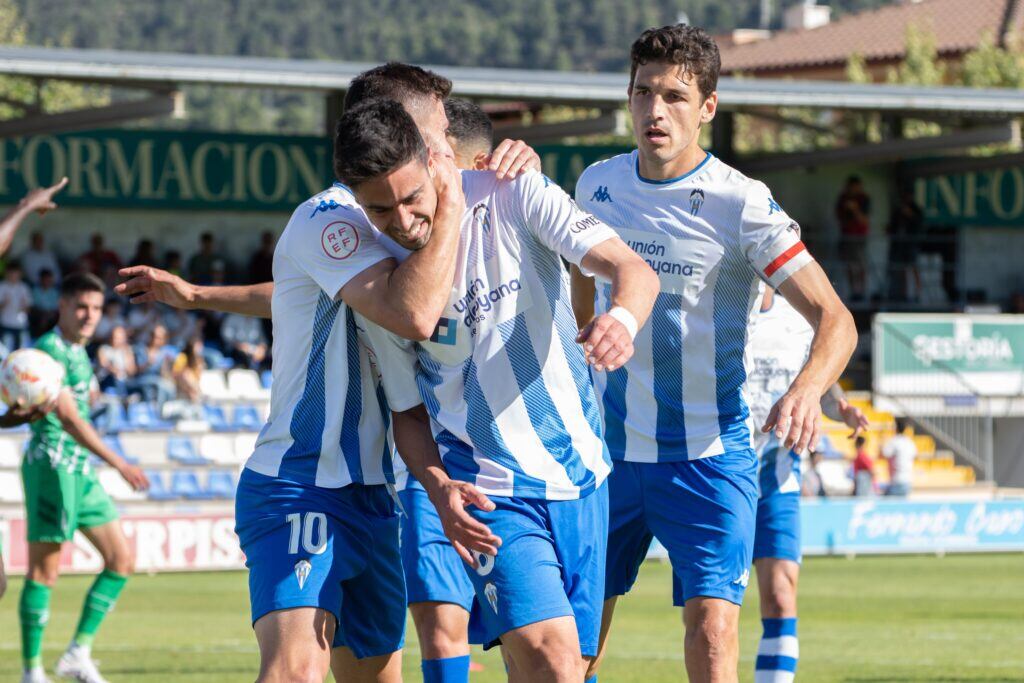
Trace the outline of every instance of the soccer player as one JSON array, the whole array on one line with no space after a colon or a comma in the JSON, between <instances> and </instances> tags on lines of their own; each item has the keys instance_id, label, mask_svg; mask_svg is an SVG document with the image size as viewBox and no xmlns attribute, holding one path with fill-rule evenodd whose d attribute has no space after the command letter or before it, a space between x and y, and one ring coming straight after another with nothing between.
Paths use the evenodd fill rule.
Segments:
<instances>
[{"instance_id":1,"label":"soccer player","mask_svg":"<svg viewBox=\"0 0 1024 683\"><path fill-rule=\"evenodd\" d=\"M34 211L42 215L58 207L52 198L67 185L68 179L65 177L53 186L33 189L0 219L0 256L7 253L13 240L25 218ZM50 405L29 409L11 409L0 417L0 429L9 429L40 419L50 412L54 406ZM7 581L2 554L0 554L0 598L6 593Z\"/></svg>"},{"instance_id":2,"label":"soccer player","mask_svg":"<svg viewBox=\"0 0 1024 683\"><path fill-rule=\"evenodd\" d=\"M407 107L437 155L435 180L442 205L432 224L433 241L398 268L376 242L374 231L346 188L339 183L297 208L275 251L275 282L247 287L195 287L167 273L148 268L121 271L131 279L117 288L120 294L136 294L135 301L159 300L181 307L207 308L274 317L275 357L271 415L240 482L236 506L237 529L249 565L253 618L261 652L261 680L323 680L329 660L338 680L396 680L400 675L400 653L404 625L405 591L398 551L397 520L383 484L392 478L384 443L385 409L372 382L368 357L350 326L353 310L399 334L417 338L431 334L450 291L453 256L461 208L453 212L454 228L446 228L445 207L462 201L457 177L444 159L452 154L443 134L448 125L442 104L451 89L450 81L417 67L393 63L364 72L351 83L345 108L365 98L387 97ZM503 174L513 175L536 162L536 154L522 143L504 141L488 161ZM479 530L484 526L466 517L464 528ZM470 487L456 483L448 489L469 492Z\"/></svg>"},{"instance_id":3,"label":"soccer player","mask_svg":"<svg viewBox=\"0 0 1024 683\"><path fill-rule=\"evenodd\" d=\"M607 510L605 479L610 469L598 409L578 337L596 371L616 367L629 359L634 331L646 320L659 287L655 273L603 223L580 210L559 187L539 173L526 173L510 183L499 182L491 172L462 173L466 202L454 289L433 335L413 344L368 323L364 329L377 358L394 420L396 446L436 507L446 532L464 558L479 602L486 636L491 644L499 639L508 657L511 681L580 681L586 670L585 658L596 655L603 589ZM338 126L336 173L352 190L374 225L405 249L417 250L426 245L437 204L430 177L436 172L411 118L396 103L378 100L346 112ZM609 306L581 333L575 327L562 257L610 281ZM471 484L490 498L490 505L469 510L501 540L500 549L468 555L454 513L462 504L447 491L453 480Z\"/></svg>"},{"instance_id":4,"label":"soccer player","mask_svg":"<svg viewBox=\"0 0 1024 683\"><path fill-rule=\"evenodd\" d=\"M816 330L809 359L762 425L799 453L817 438L820 395L837 380L857 340L852 318L800 241L799 226L788 217L763 184L747 178L700 148L699 134L715 115L720 58L714 41L700 28L678 25L646 30L632 45L628 99L638 150L590 166L577 182L576 199L611 227L659 273L662 288L647 328L634 340L636 354L621 370L593 376L603 409L607 444L616 466L609 480L610 526L603 635L606 640L617 598L630 590L653 535L667 548L679 584L673 601L684 608L686 667L691 681L733 681L737 676L739 612L752 558L757 490L757 460L751 445L754 428L743 389L748 375L746 340L762 281L779 289ZM599 311L608 303L608 287L576 274L577 320L586 321L595 296Z\"/></svg>"},{"instance_id":5,"label":"soccer player","mask_svg":"<svg viewBox=\"0 0 1024 683\"><path fill-rule=\"evenodd\" d=\"M759 489L753 557L758 579L763 630L755 668L755 683L787 683L793 680L799 656L797 629L797 587L801 560L800 539L800 454L783 446L773 433L757 432L753 438L759 461ZM774 405L797 377L807 359L814 336L814 330L801 314L771 288L766 289L748 340L753 362L748 381L751 414L754 424L763 423ZM843 422L853 429L852 439L868 426L867 417L847 401L838 385L834 384L821 398L821 411L831 419Z\"/></svg>"},{"instance_id":6,"label":"soccer player","mask_svg":"<svg viewBox=\"0 0 1024 683\"><path fill-rule=\"evenodd\" d=\"M80 529L102 556L105 566L89 590L72 642L57 664L56 674L91 683L104 681L90 655L94 637L106 614L113 608L133 568L134 561L111 497L104 491L88 460L90 451L115 468L136 491L149 487L145 474L109 449L89 421L90 390L95 377L85 347L102 315L105 287L100 279L81 272L66 277L61 284L57 327L40 337L35 346L51 356L65 368L64 386L52 413L32 424L32 436L22 464L29 551L28 570L19 605L25 683L47 680L41 661L42 636L48 619L51 588L57 580L62 546Z\"/></svg>"}]
</instances>

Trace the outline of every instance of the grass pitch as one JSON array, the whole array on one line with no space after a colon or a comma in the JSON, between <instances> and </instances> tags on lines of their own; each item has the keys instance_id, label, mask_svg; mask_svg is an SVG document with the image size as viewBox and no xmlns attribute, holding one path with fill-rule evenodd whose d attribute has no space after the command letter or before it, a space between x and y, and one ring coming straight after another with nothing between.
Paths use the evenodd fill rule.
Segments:
<instances>
[{"instance_id":1,"label":"grass pitch","mask_svg":"<svg viewBox=\"0 0 1024 683\"><path fill-rule=\"evenodd\" d=\"M1024 554L914 557L808 558L801 578L799 679L805 681L843 681L863 683L882 681L1024 681ZM256 644L249 625L245 574L234 572L135 576L98 636L95 652L105 675L114 682L201 681L253 681L257 668ZM678 611L670 605L670 568L664 563L646 563L635 590L619 602L609 655L600 677L603 682L655 683L684 680L681 621ZM71 636L90 577L64 577L54 592L43 660L51 668ZM12 578L8 593L0 604L0 680L17 680L20 668L17 604L22 581ZM760 628L755 585L751 585L743 611L741 629L741 680L750 681ZM471 675L473 683L487 683L505 679L497 652L474 652L474 659L486 668ZM418 650L410 622L404 670L408 681L420 681Z\"/></svg>"}]
</instances>

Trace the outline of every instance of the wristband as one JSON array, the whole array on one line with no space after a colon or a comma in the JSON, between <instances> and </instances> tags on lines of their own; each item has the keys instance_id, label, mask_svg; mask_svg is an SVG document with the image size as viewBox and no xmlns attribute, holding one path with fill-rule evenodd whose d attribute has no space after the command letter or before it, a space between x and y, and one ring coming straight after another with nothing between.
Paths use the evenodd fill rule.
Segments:
<instances>
[{"instance_id":1,"label":"wristband","mask_svg":"<svg viewBox=\"0 0 1024 683\"><path fill-rule=\"evenodd\" d=\"M638 329L638 324L632 313L627 309L621 306L615 306L607 311L607 315L611 316L621 323L627 330L630 336L631 340L635 339Z\"/></svg>"}]
</instances>

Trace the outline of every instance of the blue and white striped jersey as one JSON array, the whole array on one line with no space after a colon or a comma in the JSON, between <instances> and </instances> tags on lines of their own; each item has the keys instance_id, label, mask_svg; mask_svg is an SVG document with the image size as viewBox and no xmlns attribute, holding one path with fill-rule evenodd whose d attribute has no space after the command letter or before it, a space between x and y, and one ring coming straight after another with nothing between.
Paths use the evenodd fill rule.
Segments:
<instances>
[{"instance_id":1,"label":"blue and white striped jersey","mask_svg":"<svg viewBox=\"0 0 1024 683\"><path fill-rule=\"evenodd\" d=\"M696 459L752 447L750 415L744 389L750 366L746 337L762 287L762 280L775 287L812 260L800 240L800 227L783 211L764 184L748 178L711 155L690 172L675 179L654 182L639 177L637 151L591 165L579 179L575 193L579 204L609 225L660 275L661 290L648 323L634 339L635 354L625 366L611 373L594 373L595 386L602 404L606 440L613 459L641 462L664 462ZM598 282L596 310L607 310L610 286Z\"/></svg>"},{"instance_id":2,"label":"blue and white striped jersey","mask_svg":"<svg viewBox=\"0 0 1024 683\"><path fill-rule=\"evenodd\" d=\"M512 181L498 181L492 172L462 172L467 207L457 261L455 286L448 306L431 340L413 344L362 320L377 357L389 403L396 412L424 403L432 419L432 428L444 463L451 477L470 482L489 495L559 500L581 498L596 489L610 473L610 461L603 441L599 410L580 347L575 342L577 330L570 303L569 280L560 257L578 264L592 247L616 235L612 230L578 208L558 186L539 173L528 173Z\"/></svg>"},{"instance_id":3,"label":"blue and white striped jersey","mask_svg":"<svg viewBox=\"0 0 1024 683\"><path fill-rule=\"evenodd\" d=\"M368 353L357 337L353 311L336 296L344 285L356 275L390 256L376 241L370 224L346 187L337 184L298 206L276 246L273 264L275 286L272 301L273 331L273 378L270 415L245 466L264 475L327 488L339 488L352 483L382 484L393 480L390 452L385 439L389 417L382 389L375 383Z\"/></svg>"}]
</instances>

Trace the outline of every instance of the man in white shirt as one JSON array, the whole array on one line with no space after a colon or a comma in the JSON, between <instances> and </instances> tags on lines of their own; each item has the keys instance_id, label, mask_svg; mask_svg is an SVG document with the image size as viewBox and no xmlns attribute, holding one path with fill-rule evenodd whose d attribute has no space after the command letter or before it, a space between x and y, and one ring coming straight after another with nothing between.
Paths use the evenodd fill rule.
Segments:
<instances>
[{"instance_id":1,"label":"man in white shirt","mask_svg":"<svg viewBox=\"0 0 1024 683\"><path fill-rule=\"evenodd\" d=\"M885 495L898 496L908 496L912 489L914 464L917 454L917 448L913 438L914 434L913 428L905 417L897 417L896 422L896 434L882 447L882 454L888 462L890 473L890 483Z\"/></svg>"}]
</instances>

